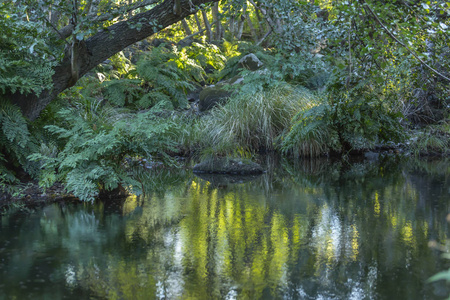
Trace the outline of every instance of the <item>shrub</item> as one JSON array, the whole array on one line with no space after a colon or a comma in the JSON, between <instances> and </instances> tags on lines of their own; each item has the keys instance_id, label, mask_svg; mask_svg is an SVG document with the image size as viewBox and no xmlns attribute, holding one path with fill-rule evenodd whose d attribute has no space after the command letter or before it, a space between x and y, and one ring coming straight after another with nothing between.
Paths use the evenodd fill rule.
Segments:
<instances>
[{"instance_id":1,"label":"shrub","mask_svg":"<svg viewBox=\"0 0 450 300\"><path fill-rule=\"evenodd\" d=\"M436 125L430 125L425 128L413 136L409 144L409 149L415 156L419 156L425 154L441 153L445 153L449 151L450 145L450 124L448 121L444 121Z\"/></svg>"},{"instance_id":2,"label":"shrub","mask_svg":"<svg viewBox=\"0 0 450 300\"><path fill-rule=\"evenodd\" d=\"M283 138L281 146L282 152L291 153L298 156L315 156L322 155L332 150L338 152L344 152L374 147L375 143L392 141L397 143L405 138L400 124L401 114L390 110L379 98L377 93L367 90L361 85L349 91L329 93L318 105L302 110L294 117L291 129Z\"/></svg>"}]
</instances>

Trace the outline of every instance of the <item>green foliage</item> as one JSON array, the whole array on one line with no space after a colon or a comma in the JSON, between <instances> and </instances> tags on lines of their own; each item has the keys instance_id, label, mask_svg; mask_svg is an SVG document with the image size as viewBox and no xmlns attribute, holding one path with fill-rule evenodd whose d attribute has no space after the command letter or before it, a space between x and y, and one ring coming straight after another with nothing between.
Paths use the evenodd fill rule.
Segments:
<instances>
[{"instance_id":1,"label":"green foliage","mask_svg":"<svg viewBox=\"0 0 450 300\"><path fill-rule=\"evenodd\" d=\"M0 27L2 30L0 34L0 93L14 93L19 92L23 94L32 92L39 94L45 89L51 88L52 64L48 62L49 50L45 37L49 33L42 29L38 23L24 21L23 16L26 12L26 8L20 5L16 6L2 2L0 5Z\"/></svg>"},{"instance_id":2,"label":"green foliage","mask_svg":"<svg viewBox=\"0 0 450 300\"><path fill-rule=\"evenodd\" d=\"M45 127L49 132L57 136L59 140L63 142L63 147L57 155L50 155L42 153L34 153L28 159L40 162L43 170L40 176L40 184L44 187L49 187L56 181L61 181L65 183L67 190L82 200L91 201L102 191L111 191L120 187L137 193L141 192L141 184L129 174L126 167L126 158L139 157L144 157L150 160L163 160L170 164L171 160L166 153L173 148L169 137L164 134L175 124L155 116L156 108L145 113L141 113L133 116L121 113L98 100L81 101L73 108L64 109L59 112L61 125L50 125Z\"/></svg>"},{"instance_id":3,"label":"green foliage","mask_svg":"<svg viewBox=\"0 0 450 300\"><path fill-rule=\"evenodd\" d=\"M27 156L37 150L38 147L35 139L30 134L27 123L21 113L20 109L4 101L0 102L0 177L0 189L6 190L9 192L16 192L14 185L20 184L16 176L16 171L22 169L30 174L35 175L37 172L37 165L27 160Z\"/></svg>"},{"instance_id":4,"label":"green foliage","mask_svg":"<svg viewBox=\"0 0 450 300\"><path fill-rule=\"evenodd\" d=\"M204 69L211 67L216 70L220 70L224 68L227 59L220 49L220 48L213 44L202 44L194 42L191 46L183 48L181 52L186 54L189 58L195 61ZM229 55L226 56L229 57Z\"/></svg>"},{"instance_id":5,"label":"green foliage","mask_svg":"<svg viewBox=\"0 0 450 300\"><path fill-rule=\"evenodd\" d=\"M445 1L434 1L410 3L395 1L364 1L340 2L334 1L329 7L331 21L327 36L329 58L338 67L347 71L346 77L359 78L356 80L369 80L375 85L394 85L397 89L398 98L404 103L404 107L410 109L404 112L406 116L421 120L428 107L427 102L432 101L449 99L450 92L447 82L429 69L416 58L418 58L436 70L448 76L450 68L449 43L449 34L450 19L443 17L450 12L450 4ZM370 10L377 14L378 20L374 18ZM416 107L426 107L422 111ZM417 97L419 90L422 97ZM380 22L386 27L381 27Z\"/></svg>"},{"instance_id":6,"label":"green foliage","mask_svg":"<svg viewBox=\"0 0 450 300\"><path fill-rule=\"evenodd\" d=\"M117 73L116 77L117 76L120 78L135 78L134 73L135 67L128 58L127 59L122 51L118 53L109 58L114 69Z\"/></svg>"},{"instance_id":7,"label":"green foliage","mask_svg":"<svg viewBox=\"0 0 450 300\"><path fill-rule=\"evenodd\" d=\"M377 93L368 89L361 84L349 91L329 93L319 104L301 111L294 117L291 129L284 137L280 148L286 153L292 153L297 156L315 156L322 155L330 151L343 152L374 147L375 143L392 141L399 142L405 138L399 122L402 114L391 111L379 98Z\"/></svg>"},{"instance_id":8,"label":"green foliage","mask_svg":"<svg viewBox=\"0 0 450 300\"><path fill-rule=\"evenodd\" d=\"M411 152L416 156L432 154L439 153L448 153L450 146L450 123L447 121L436 125L430 125L416 133L413 133L412 137L408 146Z\"/></svg>"},{"instance_id":9,"label":"green foliage","mask_svg":"<svg viewBox=\"0 0 450 300\"><path fill-rule=\"evenodd\" d=\"M228 154L235 154L262 151L270 151L274 149L276 140L290 125L290 120L299 110L308 105L314 100L312 96L307 90L286 85L275 86L270 90L260 92L256 94L242 94L233 98L226 104L213 109L209 114L188 127L180 133L179 138L184 145L197 147L203 149L203 152L208 152Z\"/></svg>"},{"instance_id":10,"label":"green foliage","mask_svg":"<svg viewBox=\"0 0 450 300\"><path fill-rule=\"evenodd\" d=\"M319 56L306 52L298 52L286 53L279 49L266 49L243 42L240 42L238 50L243 54L230 58L227 62L224 68L218 75L218 79L229 78L238 75L244 78L243 84L238 88L244 93L253 93L262 91L284 82L287 82L294 85L302 85L313 90L324 87L329 77L329 65ZM264 64L261 70L256 71L249 71L243 68L239 63L240 58L250 53L254 53Z\"/></svg>"},{"instance_id":11,"label":"green foliage","mask_svg":"<svg viewBox=\"0 0 450 300\"><path fill-rule=\"evenodd\" d=\"M134 103L140 100L143 96L143 90L140 79L121 79L117 80L105 81L102 86L104 91L103 93L106 99L112 104L119 107L123 107ZM138 106L146 108L151 106L149 105L147 106L143 105ZM140 102L138 104L146 104Z\"/></svg>"},{"instance_id":12,"label":"green foliage","mask_svg":"<svg viewBox=\"0 0 450 300\"><path fill-rule=\"evenodd\" d=\"M169 97L175 107L185 108L188 105L186 97L187 92L194 90L195 86L191 83L194 81L203 81L204 70L193 60L181 53L174 47L172 52L164 47L159 47L152 50L149 56L142 59L138 62L137 71L139 75L146 83L150 88L151 98L162 99Z\"/></svg>"},{"instance_id":13,"label":"green foliage","mask_svg":"<svg viewBox=\"0 0 450 300\"><path fill-rule=\"evenodd\" d=\"M171 49L161 46L153 49L148 55L144 56L138 61L136 69L128 64L124 58L119 57L113 64L118 71L111 71L106 77L111 78L114 73L119 72L115 79L107 80L102 83L104 97L111 103L116 106L121 107L125 106L143 109L152 107L157 104L164 105L167 109L180 108L186 108L188 104L186 97L187 93L195 89L197 83L205 80L205 72L201 64L217 67L221 66L223 58L217 48L204 46L197 44L192 47L188 47L179 51L175 46ZM207 55L209 48L214 50Z\"/></svg>"}]
</instances>

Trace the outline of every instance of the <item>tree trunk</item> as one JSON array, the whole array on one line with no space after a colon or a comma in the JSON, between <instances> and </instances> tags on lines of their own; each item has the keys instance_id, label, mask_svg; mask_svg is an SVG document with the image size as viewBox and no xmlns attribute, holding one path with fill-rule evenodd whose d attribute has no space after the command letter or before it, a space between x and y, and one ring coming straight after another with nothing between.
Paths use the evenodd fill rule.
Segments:
<instances>
[{"instance_id":1,"label":"tree trunk","mask_svg":"<svg viewBox=\"0 0 450 300\"><path fill-rule=\"evenodd\" d=\"M245 16L243 15L239 18L241 19L238 23L238 29L236 37L237 40L241 40L241 39L243 32L244 24L245 20Z\"/></svg>"},{"instance_id":2,"label":"tree trunk","mask_svg":"<svg viewBox=\"0 0 450 300\"><path fill-rule=\"evenodd\" d=\"M182 20L181 21L182 25L184 30L186 34L186 35L190 36L188 35L192 35L192 32L186 20L184 19Z\"/></svg>"},{"instance_id":3,"label":"tree trunk","mask_svg":"<svg viewBox=\"0 0 450 300\"><path fill-rule=\"evenodd\" d=\"M252 22L249 14L246 14L245 17L247 22L250 29L251 34L253 39L255 43L258 42L258 35Z\"/></svg>"},{"instance_id":4,"label":"tree trunk","mask_svg":"<svg viewBox=\"0 0 450 300\"><path fill-rule=\"evenodd\" d=\"M197 14L198 13L194 14L196 24L199 32L203 30L202 25L201 27L201 23L197 15Z\"/></svg>"},{"instance_id":5,"label":"tree trunk","mask_svg":"<svg viewBox=\"0 0 450 300\"><path fill-rule=\"evenodd\" d=\"M209 23L206 11L203 9L201 10L203 18L205 25L206 30L208 35L208 42L211 42L213 38L213 34L212 32L210 23Z\"/></svg>"},{"instance_id":6,"label":"tree trunk","mask_svg":"<svg viewBox=\"0 0 450 300\"><path fill-rule=\"evenodd\" d=\"M237 40L241 40L241 39L243 32L244 25L247 13L247 5L248 4L244 3L242 9L242 14L239 19L239 21L237 25L237 34L236 36Z\"/></svg>"},{"instance_id":7,"label":"tree trunk","mask_svg":"<svg viewBox=\"0 0 450 300\"><path fill-rule=\"evenodd\" d=\"M79 77L84 75L100 63L129 46L177 22L194 13L191 9L190 1L195 8L202 4L212 2L217 2L220 0L181 0L181 13L177 15L173 13L174 0L167 0L150 10L133 16L129 20L116 23L90 37L84 42L80 43L79 54L77 64L79 67ZM54 67L53 84L53 89L42 92L39 96L34 94L23 95L19 93L6 95L12 102L20 107L25 117L33 120L37 118L42 110L61 92L76 84L76 79L71 78L71 66L69 53L66 53L62 61L58 65ZM129 26L129 22L134 23L141 23L142 27L138 30Z\"/></svg>"},{"instance_id":8,"label":"tree trunk","mask_svg":"<svg viewBox=\"0 0 450 300\"><path fill-rule=\"evenodd\" d=\"M212 8L213 20L216 26L215 28L214 37L217 41L221 40L222 36L222 26L220 21L219 8L217 1Z\"/></svg>"},{"instance_id":9,"label":"tree trunk","mask_svg":"<svg viewBox=\"0 0 450 300\"><path fill-rule=\"evenodd\" d=\"M265 34L265 30L264 25L265 23L261 16L259 9L256 7L254 7L255 11L255 14L258 20L258 25L259 35L262 36Z\"/></svg>"},{"instance_id":10,"label":"tree trunk","mask_svg":"<svg viewBox=\"0 0 450 300\"><path fill-rule=\"evenodd\" d=\"M230 17L229 22L229 30L231 35L231 39L233 40L235 36L235 19L234 15Z\"/></svg>"}]
</instances>

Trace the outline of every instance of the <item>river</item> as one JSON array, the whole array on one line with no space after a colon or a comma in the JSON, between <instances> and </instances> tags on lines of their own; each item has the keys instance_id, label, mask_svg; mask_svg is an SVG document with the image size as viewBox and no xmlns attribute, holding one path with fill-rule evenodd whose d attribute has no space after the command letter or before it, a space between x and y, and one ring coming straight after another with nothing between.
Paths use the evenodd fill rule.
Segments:
<instances>
[{"instance_id":1,"label":"river","mask_svg":"<svg viewBox=\"0 0 450 300\"><path fill-rule=\"evenodd\" d=\"M450 290L445 281L425 282L431 275L450 267L450 262L442 257L442 251L448 251L450 200L450 164L448 160L408 160L393 157L374 161L338 161L322 160L292 161L267 159L268 172L258 177L249 178L197 177L186 169L162 171L149 182L146 194L120 200L85 203L62 202L42 206L26 211L12 209L0 216L0 299L324 299L442 299L449 296Z\"/></svg>"}]
</instances>

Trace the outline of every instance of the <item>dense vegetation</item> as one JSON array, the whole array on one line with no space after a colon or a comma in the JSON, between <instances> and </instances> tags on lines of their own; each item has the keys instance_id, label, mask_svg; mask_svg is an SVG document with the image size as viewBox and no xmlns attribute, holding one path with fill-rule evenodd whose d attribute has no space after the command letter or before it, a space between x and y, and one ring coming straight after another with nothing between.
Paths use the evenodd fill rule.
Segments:
<instances>
[{"instance_id":1,"label":"dense vegetation","mask_svg":"<svg viewBox=\"0 0 450 300\"><path fill-rule=\"evenodd\" d=\"M92 200L101 193L115 190L141 192L143 171L163 165L177 165L176 156L200 157L209 155L251 157L258 153L277 152L289 156L345 155L383 147L399 147L412 154L446 153L450 144L450 51L449 47L450 3L443 1L270 1L234 0L211 3L196 1L189 7L188 1L118 1L74 0L70 2L28 0L19 2L3 1L0 5L0 187L10 193L18 192L26 180L38 180L43 189L62 181L68 191L83 200ZM198 93L210 84L228 97L211 109L198 112ZM95 41L106 33L118 43L103 51ZM247 54L254 54L261 62L256 71L241 62ZM134 36L145 39L132 45L119 42ZM142 19L153 12L166 12L157 19ZM94 48L103 54L89 53ZM98 59L102 63L91 66Z\"/></svg>"}]
</instances>

